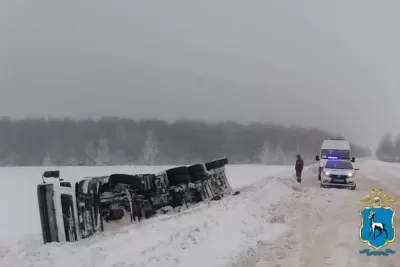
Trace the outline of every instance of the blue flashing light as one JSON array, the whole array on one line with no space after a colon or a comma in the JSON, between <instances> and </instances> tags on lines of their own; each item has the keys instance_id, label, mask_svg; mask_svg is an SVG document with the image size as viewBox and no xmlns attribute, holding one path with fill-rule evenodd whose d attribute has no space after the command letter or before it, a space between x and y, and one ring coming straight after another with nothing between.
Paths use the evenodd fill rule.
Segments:
<instances>
[{"instance_id":1,"label":"blue flashing light","mask_svg":"<svg viewBox=\"0 0 400 267\"><path fill-rule=\"evenodd\" d=\"M331 159L340 159L337 157L333 156L329 156L326 158Z\"/></svg>"}]
</instances>

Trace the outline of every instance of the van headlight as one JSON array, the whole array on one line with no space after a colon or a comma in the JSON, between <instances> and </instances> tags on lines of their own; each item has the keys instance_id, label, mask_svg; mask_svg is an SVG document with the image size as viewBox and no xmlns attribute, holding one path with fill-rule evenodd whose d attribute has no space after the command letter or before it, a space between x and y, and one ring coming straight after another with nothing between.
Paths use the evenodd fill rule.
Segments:
<instances>
[{"instance_id":1,"label":"van headlight","mask_svg":"<svg viewBox=\"0 0 400 267\"><path fill-rule=\"evenodd\" d=\"M331 174L329 172L325 172L325 175L328 176Z\"/></svg>"},{"instance_id":2,"label":"van headlight","mask_svg":"<svg viewBox=\"0 0 400 267\"><path fill-rule=\"evenodd\" d=\"M353 173L348 173L348 177L352 177L353 175Z\"/></svg>"}]
</instances>

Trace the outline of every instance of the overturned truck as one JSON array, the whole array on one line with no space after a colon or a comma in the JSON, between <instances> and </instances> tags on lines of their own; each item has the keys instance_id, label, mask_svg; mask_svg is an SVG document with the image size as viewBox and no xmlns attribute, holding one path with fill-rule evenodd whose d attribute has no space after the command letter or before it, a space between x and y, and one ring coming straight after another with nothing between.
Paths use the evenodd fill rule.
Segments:
<instances>
[{"instance_id":1,"label":"overturned truck","mask_svg":"<svg viewBox=\"0 0 400 267\"><path fill-rule=\"evenodd\" d=\"M126 220L128 223L139 222L143 219L148 218L158 213L165 213L183 206L187 207L195 203L207 200L218 200L226 194L233 193L225 172L225 166L228 162L227 157L206 163L187 166L182 166L169 169L157 174L115 174L98 177L89 177L76 181L66 181L60 177L60 171L48 171L43 174L43 182L37 186L38 201L43 238L43 243L58 242L74 242L91 236L97 232L105 231L108 224L114 221Z\"/></svg>"}]
</instances>

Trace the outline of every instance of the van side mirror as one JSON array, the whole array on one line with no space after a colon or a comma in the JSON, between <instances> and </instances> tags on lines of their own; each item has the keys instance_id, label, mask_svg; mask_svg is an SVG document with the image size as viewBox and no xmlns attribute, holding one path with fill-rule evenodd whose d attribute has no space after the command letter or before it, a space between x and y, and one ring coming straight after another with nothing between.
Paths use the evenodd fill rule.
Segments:
<instances>
[{"instance_id":1,"label":"van side mirror","mask_svg":"<svg viewBox=\"0 0 400 267\"><path fill-rule=\"evenodd\" d=\"M353 169L356 171L361 170L358 168Z\"/></svg>"},{"instance_id":2,"label":"van side mirror","mask_svg":"<svg viewBox=\"0 0 400 267\"><path fill-rule=\"evenodd\" d=\"M352 157L351 159L351 163L352 161L354 164L355 160L355 157Z\"/></svg>"},{"instance_id":3,"label":"van side mirror","mask_svg":"<svg viewBox=\"0 0 400 267\"><path fill-rule=\"evenodd\" d=\"M319 161L320 159L318 155L315 157L316 161Z\"/></svg>"}]
</instances>

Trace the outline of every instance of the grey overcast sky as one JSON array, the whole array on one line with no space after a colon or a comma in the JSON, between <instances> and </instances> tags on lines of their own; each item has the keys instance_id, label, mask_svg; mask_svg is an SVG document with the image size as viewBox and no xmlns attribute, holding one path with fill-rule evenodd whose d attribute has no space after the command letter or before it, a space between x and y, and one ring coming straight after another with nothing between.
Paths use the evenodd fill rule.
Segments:
<instances>
[{"instance_id":1,"label":"grey overcast sky","mask_svg":"<svg viewBox=\"0 0 400 267\"><path fill-rule=\"evenodd\" d=\"M187 118L200 118L209 120L268 121L319 127L346 134L352 141L375 144L384 131L400 132L398 117L400 113L400 1L355 1L260 0L256 1L196 0L189 1L83 0L0 0L0 115L13 116L68 116L79 117L113 115L137 118L156 117L164 119Z\"/></svg>"}]
</instances>

